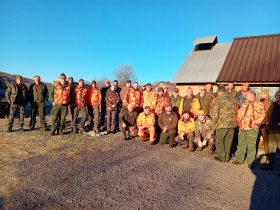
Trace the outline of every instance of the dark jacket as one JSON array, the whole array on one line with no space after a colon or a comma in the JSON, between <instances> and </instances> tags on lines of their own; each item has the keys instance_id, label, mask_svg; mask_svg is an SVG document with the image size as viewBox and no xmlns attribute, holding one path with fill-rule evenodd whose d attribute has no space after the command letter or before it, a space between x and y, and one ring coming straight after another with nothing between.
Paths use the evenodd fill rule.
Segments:
<instances>
[{"instance_id":1,"label":"dark jacket","mask_svg":"<svg viewBox=\"0 0 280 210\"><path fill-rule=\"evenodd\" d=\"M29 88L29 102L40 102L38 103L42 102L46 102L48 99L48 89L46 85L42 83L39 84L39 88L37 93L36 88L35 82L34 84L31 84Z\"/></svg>"},{"instance_id":2,"label":"dark jacket","mask_svg":"<svg viewBox=\"0 0 280 210\"><path fill-rule=\"evenodd\" d=\"M6 100L7 100L9 104L14 104L15 101L17 96L19 95L17 94L22 94L23 101L22 102L22 103L16 105L23 105L21 104L27 105L29 97L29 94L28 89L26 85L22 83L21 85L22 91L22 93L18 93L18 88L16 83L14 83L10 85L7 89L5 95L6 96Z\"/></svg>"},{"instance_id":3,"label":"dark jacket","mask_svg":"<svg viewBox=\"0 0 280 210\"><path fill-rule=\"evenodd\" d=\"M100 91L101 93L102 98L101 103L104 104L107 102L105 100L107 91L110 89L110 86L106 87L105 85L104 87L102 87Z\"/></svg>"},{"instance_id":4,"label":"dark jacket","mask_svg":"<svg viewBox=\"0 0 280 210\"><path fill-rule=\"evenodd\" d=\"M138 115L136 111L129 112L128 109L126 109L121 113L120 117L120 121L121 123L125 123L128 126L136 126L136 123Z\"/></svg>"},{"instance_id":5,"label":"dark jacket","mask_svg":"<svg viewBox=\"0 0 280 210\"><path fill-rule=\"evenodd\" d=\"M120 102L120 97L119 93L115 92L117 91L111 91L113 90L109 89L106 94L105 100L106 102L106 109L109 110L117 110L118 108L118 106ZM112 105L115 105L115 107L112 107Z\"/></svg>"},{"instance_id":6,"label":"dark jacket","mask_svg":"<svg viewBox=\"0 0 280 210\"><path fill-rule=\"evenodd\" d=\"M269 112L273 112L272 113L269 124L269 133L280 133L280 126L277 124L280 123L280 104L277 103L277 101L275 103L274 101L270 107L270 108Z\"/></svg>"},{"instance_id":7,"label":"dark jacket","mask_svg":"<svg viewBox=\"0 0 280 210\"><path fill-rule=\"evenodd\" d=\"M158 124L163 131L163 129L165 126L168 126L168 129L167 130L175 129L177 127L178 121L178 117L176 113L172 111L171 114L168 114L166 111L164 112L160 115L159 114Z\"/></svg>"}]
</instances>

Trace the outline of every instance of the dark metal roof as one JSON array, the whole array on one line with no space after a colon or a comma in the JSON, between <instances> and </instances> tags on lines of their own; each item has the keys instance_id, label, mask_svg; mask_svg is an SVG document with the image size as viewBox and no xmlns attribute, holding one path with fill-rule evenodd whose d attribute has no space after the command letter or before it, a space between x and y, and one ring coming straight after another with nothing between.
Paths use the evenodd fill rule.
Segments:
<instances>
[{"instance_id":1,"label":"dark metal roof","mask_svg":"<svg viewBox=\"0 0 280 210\"><path fill-rule=\"evenodd\" d=\"M279 83L280 81L280 34L269 35L255 36L235 38L233 42L217 79L217 83L226 82L243 82L260 83L264 82Z\"/></svg>"}]
</instances>

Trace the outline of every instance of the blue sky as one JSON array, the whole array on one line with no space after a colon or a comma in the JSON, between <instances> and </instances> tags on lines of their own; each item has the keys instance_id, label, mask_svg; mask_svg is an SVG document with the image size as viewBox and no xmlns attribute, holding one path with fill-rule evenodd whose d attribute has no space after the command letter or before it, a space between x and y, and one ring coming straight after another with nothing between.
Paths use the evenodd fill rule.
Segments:
<instances>
[{"instance_id":1,"label":"blue sky","mask_svg":"<svg viewBox=\"0 0 280 210\"><path fill-rule=\"evenodd\" d=\"M90 81L105 75L110 79L114 79L112 75L114 70L123 63L129 63L134 67L138 76L138 82L143 83L158 81L170 81L194 46L193 41L198 37L218 35L218 42L232 42L235 37L280 33L280 0L248 0L244 1L238 0L162 0L158 1L152 0L20 0L0 0L0 71L16 74L31 78L38 73L44 81L50 82L56 79L63 71L68 77L73 76L77 81L80 77Z\"/></svg>"}]
</instances>

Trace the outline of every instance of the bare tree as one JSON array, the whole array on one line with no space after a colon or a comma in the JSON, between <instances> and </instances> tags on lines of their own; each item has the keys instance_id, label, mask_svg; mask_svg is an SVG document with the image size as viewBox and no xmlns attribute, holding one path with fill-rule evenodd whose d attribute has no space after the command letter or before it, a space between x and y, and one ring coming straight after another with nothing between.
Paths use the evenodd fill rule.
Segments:
<instances>
[{"instance_id":1,"label":"bare tree","mask_svg":"<svg viewBox=\"0 0 280 210\"><path fill-rule=\"evenodd\" d=\"M138 76L137 78L136 72L132 65L128 63L123 63L125 64L121 64L113 73L113 75L114 79L118 80L119 84L120 88L121 87L125 86L125 84L127 80L131 80L132 83L138 81Z\"/></svg>"},{"instance_id":2,"label":"bare tree","mask_svg":"<svg viewBox=\"0 0 280 210\"><path fill-rule=\"evenodd\" d=\"M99 78L94 78L93 80L97 81L96 82L97 87L100 89L105 85L105 81L108 80L110 80L104 75Z\"/></svg>"}]
</instances>

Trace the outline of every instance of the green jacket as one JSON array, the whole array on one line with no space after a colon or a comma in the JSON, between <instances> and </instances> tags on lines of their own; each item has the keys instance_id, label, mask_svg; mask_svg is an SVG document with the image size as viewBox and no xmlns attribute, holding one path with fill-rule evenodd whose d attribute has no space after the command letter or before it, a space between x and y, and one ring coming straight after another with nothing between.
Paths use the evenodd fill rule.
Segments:
<instances>
[{"instance_id":1,"label":"green jacket","mask_svg":"<svg viewBox=\"0 0 280 210\"><path fill-rule=\"evenodd\" d=\"M170 102L173 108L173 111L177 114L179 113L179 109L182 98L182 96L178 96L175 100L175 98L173 95L168 98L170 98Z\"/></svg>"},{"instance_id":2,"label":"green jacket","mask_svg":"<svg viewBox=\"0 0 280 210\"><path fill-rule=\"evenodd\" d=\"M210 105L212 101L213 97L210 94L206 93L205 94L202 98L199 93L196 96L198 99L200 103L201 107L201 108L205 113L206 115L210 116Z\"/></svg>"},{"instance_id":3,"label":"green jacket","mask_svg":"<svg viewBox=\"0 0 280 210\"><path fill-rule=\"evenodd\" d=\"M195 137L194 141L196 144L199 140L201 141L205 140L209 140L209 139L213 138L214 134L214 130L215 130L212 125L211 119L207 116L206 117L205 128L205 132L203 132L203 123L197 119L196 118L195 125L195 130L194 128L195 133Z\"/></svg>"},{"instance_id":4,"label":"green jacket","mask_svg":"<svg viewBox=\"0 0 280 210\"><path fill-rule=\"evenodd\" d=\"M213 125L217 128L233 128L237 126L237 120L238 104L234 97L232 96L228 93L225 93L216 97L212 110L212 121Z\"/></svg>"},{"instance_id":5,"label":"green jacket","mask_svg":"<svg viewBox=\"0 0 280 210\"><path fill-rule=\"evenodd\" d=\"M48 89L46 85L42 83L39 84L39 88L37 93L36 89L35 84L36 83L32 84L31 84L29 88L29 102L40 102L38 103L42 102L46 102L48 99Z\"/></svg>"}]
</instances>

